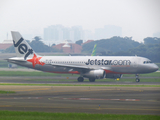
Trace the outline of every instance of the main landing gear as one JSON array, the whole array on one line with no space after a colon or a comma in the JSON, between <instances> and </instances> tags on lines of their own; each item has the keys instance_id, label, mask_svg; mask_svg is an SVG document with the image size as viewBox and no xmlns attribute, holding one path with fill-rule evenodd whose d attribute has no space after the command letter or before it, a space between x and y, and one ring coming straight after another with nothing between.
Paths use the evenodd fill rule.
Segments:
<instances>
[{"instance_id":1,"label":"main landing gear","mask_svg":"<svg viewBox=\"0 0 160 120\"><path fill-rule=\"evenodd\" d=\"M78 82L83 82L84 80L84 78L82 77L78 77L77 81L78 79Z\"/></svg>"},{"instance_id":2,"label":"main landing gear","mask_svg":"<svg viewBox=\"0 0 160 120\"><path fill-rule=\"evenodd\" d=\"M77 81L78 79L78 82L83 82L84 80L84 78L82 77L78 77ZM95 82L95 78L89 78L90 83L91 82Z\"/></svg>"},{"instance_id":3,"label":"main landing gear","mask_svg":"<svg viewBox=\"0 0 160 120\"><path fill-rule=\"evenodd\" d=\"M140 82L139 75L140 74L136 74L136 82Z\"/></svg>"}]
</instances>

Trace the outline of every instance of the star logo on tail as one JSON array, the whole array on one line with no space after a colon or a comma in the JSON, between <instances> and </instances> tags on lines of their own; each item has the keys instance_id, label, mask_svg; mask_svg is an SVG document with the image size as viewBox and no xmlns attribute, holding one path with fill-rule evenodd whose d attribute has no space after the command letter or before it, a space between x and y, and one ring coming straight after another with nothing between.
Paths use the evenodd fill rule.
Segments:
<instances>
[{"instance_id":1,"label":"star logo on tail","mask_svg":"<svg viewBox=\"0 0 160 120\"><path fill-rule=\"evenodd\" d=\"M34 69L35 67L35 65L38 64L43 66L45 63L41 62L40 63L40 59L43 57L38 57L34 54L33 58L26 61L33 63L32 64Z\"/></svg>"}]
</instances>

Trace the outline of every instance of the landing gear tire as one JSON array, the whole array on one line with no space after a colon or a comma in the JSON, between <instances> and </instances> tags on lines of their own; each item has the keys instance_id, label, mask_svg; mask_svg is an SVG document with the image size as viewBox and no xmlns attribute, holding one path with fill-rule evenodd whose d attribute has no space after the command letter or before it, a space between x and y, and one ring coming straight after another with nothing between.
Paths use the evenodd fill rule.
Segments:
<instances>
[{"instance_id":1,"label":"landing gear tire","mask_svg":"<svg viewBox=\"0 0 160 120\"><path fill-rule=\"evenodd\" d=\"M89 78L90 83L91 82L95 82L95 79L93 78Z\"/></svg>"},{"instance_id":2,"label":"landing gear tire","mask_svg":"<svg viewBox=\"0 0 160 120\"><path fill-rule=\"evenodd\" d=\"M140 79L138 78L136 78L136 82L140 82Z\"/></svg>"},{"instance_id":3,"label":"landing gear tire","mask_svg":"<svg viewBox=\"0 0 160 120\"><path fill-rule=\"evenodd\" d=\"M77 81L78 79L78 82L83 82L84 80L84 78L82 77L78 77Z\"/></svg>"},{"instance_id":4,"label":"landing gear tire","mask_svg":"<svg viewBox=\"0 0 160 120\"><path fill-rule=\"evenodd\" d=\"M140 74L136 74L136 82L140 82L139 75Z\"/></svg>"}]
</instances>

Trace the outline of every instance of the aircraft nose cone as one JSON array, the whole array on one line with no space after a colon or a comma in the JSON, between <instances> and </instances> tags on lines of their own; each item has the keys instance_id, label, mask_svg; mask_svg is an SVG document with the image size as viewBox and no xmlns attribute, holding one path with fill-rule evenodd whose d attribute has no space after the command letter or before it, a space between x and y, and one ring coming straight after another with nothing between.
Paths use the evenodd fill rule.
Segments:
<instances>
[{"instance_id":1,"label":"aircraft nose cone","mask_svg":"<svg viewBox=\"0 0 160 120\"><path fill-rule=\"evenodd\" d=\"M152 67L152 69L153 71L157 71L159 68L155 63Z\"/></svg>"}]
</instances>

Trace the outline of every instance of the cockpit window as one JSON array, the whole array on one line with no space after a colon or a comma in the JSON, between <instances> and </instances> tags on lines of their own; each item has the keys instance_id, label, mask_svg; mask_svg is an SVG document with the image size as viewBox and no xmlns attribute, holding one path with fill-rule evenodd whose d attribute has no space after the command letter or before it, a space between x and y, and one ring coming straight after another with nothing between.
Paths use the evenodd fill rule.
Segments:
<instances>
[{"instance_id":1,"label":"cockpit window","mask_svg":"<svg viewBox=\"0 0 160 120\"><path fill-rule=\"evenodd\" d=\"M144 61L143 64L153 63L151 61Z\"/></svg>"}]
</instances>

